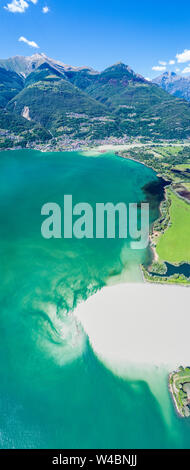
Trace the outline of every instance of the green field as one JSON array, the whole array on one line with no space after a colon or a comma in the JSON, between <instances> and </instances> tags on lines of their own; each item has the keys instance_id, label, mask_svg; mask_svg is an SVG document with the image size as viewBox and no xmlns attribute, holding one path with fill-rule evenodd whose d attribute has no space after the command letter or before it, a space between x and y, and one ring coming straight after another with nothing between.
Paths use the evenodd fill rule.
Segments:
<instances>
[{"instance_id":1,"label":"green field","mask_svg":"<svg viewBox=\"0 0 190 470\"><path fill-rule=\"evenodd\" d=\"M166 157L178 155L179 152L182 151L183 147L181 146L168 146L164 147L158 146L159 147L155 147L154 150L164 157Z\"/></svg>"},{"instance_id":2,"label":"green field","mask_svg":"<svg viewBox=\"0 0 190 470\"><path fill-rule=\"evenodd\" d=\"M175 165L175 169L177 169L183 171L183 170L190 169L190 163L186 163L188 164L183 164Z\"/></svg>"},{"instance_id":3,"label":"green field","mask_svg":"<svg viewBox=\"0 0 190 470\"><path fill-rule=\"evenodd\" d=\"M159 239L157 245L156 250L160 260L166 261L173 264L179 264L183 262L190 262L190 205L181 199L177 197L174 193L168 190L168 194L171 200L170 214L170 218L171 224L169 227Z\"/></svg>"}]
</instances>

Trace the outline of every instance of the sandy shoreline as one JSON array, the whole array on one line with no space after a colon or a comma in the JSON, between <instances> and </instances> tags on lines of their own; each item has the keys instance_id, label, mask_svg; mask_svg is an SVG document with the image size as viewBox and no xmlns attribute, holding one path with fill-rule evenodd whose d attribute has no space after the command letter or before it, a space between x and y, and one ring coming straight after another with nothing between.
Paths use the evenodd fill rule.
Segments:
<instances>
[{"instance_id":1,"label":"sandy shoreline","mask_svg":"<svg viewBox=\"0 0 190 470\"><path fill-rule=\"evenodd\" d=\"M77 307L73 313L82 326L89 339L90 344L94 352L100 361L115 374L130 381L146 381L151 391L159 402L166 419L170 419L171 402L168 391L168 384L169 374L181 365L188 366L190 361L189 348L189 339L190 317L188 313L189 297L189 290L175 285L159 285L144 283L140 284L121 284L109 287L105 287ZM181 325L186 325L182 329Z\"/></svg>"},{"instance_id":2,"label":"sandy shoreline","mask_svg":"<svg viewBox=\"0 0 190 470\"><path fill-rule=\"evenodd\" d=\"M95 146L88 150L87 151L87 152L100 152L104 151L106 152L113 151L113 152L117 151L128 150L134 148L150 147L153 143L154 142L139 142L135 141L133 142L126 143L120 144L113 144L115 143L109 144L104 144ZM166 146L166 143L164 142L160 143L157 143L158 146L162 147ZM182 146L187 145L185 146L189 146L190 144L190 143L188 142L181 144ZM171 143L169 144L171 147L177 145ZM84 152L86 152L86 151L85 149Z\"/></svg>"},{"instance_id":3,"label":"sandy shoreline","mask_svg":"<svg viewBox=\"0 0 190 470\"><path fill-rule=\"evenodd\" d=\"M188 314L189 290L178 286L144 284L122 284L104 288L78 306L74 313L82 324L85 331L96 354L108 363L114 364L121 369L128 364L137 364L143 366L164 366L169 372L181 365L186 366L189 362L189 336L190 318ZM180 333L180 325L185 325L184 331Z\"/></svg>"},{"instance_id":4,"label":"sandy shoreline","mask_svg":"<svg viewBox=\"0 0 190 470\"><path fill-rule=\"evenodd\" d=\"M137 143L118 144L110 144L100 145L96 147L93 147L83 151L82 149L80 152L81 153L86 156L98 156L98 154L100 154L108 152L113 152L126 151L133 148L138 147L136 148L146 147L151 144L148 144L144 143L144 144L135 142ZM136 160L138 163L142 163L140 162L139 162Z\"/></svg>"}]
</instances>

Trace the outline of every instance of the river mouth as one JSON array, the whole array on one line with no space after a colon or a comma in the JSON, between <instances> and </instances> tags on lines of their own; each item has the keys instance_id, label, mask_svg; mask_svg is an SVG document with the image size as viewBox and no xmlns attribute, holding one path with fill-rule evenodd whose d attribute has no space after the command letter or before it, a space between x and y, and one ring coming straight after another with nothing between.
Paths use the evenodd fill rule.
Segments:
<instances>
[{"instance_id":1,"label":"river mouth","mask_svg":"<svg viewBox=\"0 0 190 470\"><path fill-rule=\"evenodd\" d=\"M148 183L144 185L143 190L150 205L151 209L158 209L160 203L164 200L165 196L165 188L171 184L171 182L165 180L161 177L160 177L156 180L158 181L153 181Z\"/></svg>"},{"instance_id":2,"label":"river mouth","mask_svg":"<svg viewBox=\"0 0 190 470\"><path fill-rule=\"evenodd\" d=\"M190 278L190 264L186 263L183 263L178 266L165 262L166 270L166 272L162 274L160 273L155 273L150 271L150 275L154 277L154 276L163 278L167 278L172 276L176 274L180 275L180 274L185 276L187 279Z\"/></svg>"}]
</instances>

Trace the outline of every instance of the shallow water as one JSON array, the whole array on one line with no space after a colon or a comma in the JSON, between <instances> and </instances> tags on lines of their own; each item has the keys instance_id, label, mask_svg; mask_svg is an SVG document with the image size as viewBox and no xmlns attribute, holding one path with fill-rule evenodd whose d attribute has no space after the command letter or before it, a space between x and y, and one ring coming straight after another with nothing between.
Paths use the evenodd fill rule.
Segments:
<instances>
[{"instance_id":1,"label":"shallow water","mask_svg":"<svg viewBox=\"0 0 190 470\"><path fill-rule=\"evenodd\" d=\"M92 351L87 338L82 328L69 313L78 302L87 297L112 279L115 283L124 275L127 280L140 281L139 264L148 261L150 254L148 250L140 251L130 250L129 241L117 240L44 240L41 236L41 206L47 202L55 202L62 206L64 194L72 194L74 203L88 202L95 206L96 202L139 202L147 198L141 187L157 179L155 173L143 165L117 157L112 153L94 157L86 157L76 153L43 153L31 151L9 151L0 154L0 299L0 447L6 448L82 448L189 447L189 421L182 421L176 416L171 403L171 414L174 426L177 430L175 437L163 417L159 404L151 393L146 382L121 380L100 363ZM158 216L158 204L154 200L151 207L151 221Z\"/></svg>"}]
</instances>

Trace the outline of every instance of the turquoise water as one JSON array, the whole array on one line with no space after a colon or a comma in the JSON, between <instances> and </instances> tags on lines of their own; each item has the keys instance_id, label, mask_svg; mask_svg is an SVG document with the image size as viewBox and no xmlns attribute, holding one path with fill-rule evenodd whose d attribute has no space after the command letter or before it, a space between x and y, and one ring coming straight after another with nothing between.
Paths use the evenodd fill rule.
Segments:
<instances>
[{"instance_id":1,"label":"turquoise water","mask_svg":"<svg viewBox=\"0 0 190 470\"><path fill-rule=\"evenodd\" d=\"M111 153L95 157L86 157L76 153L43 153L31 151L16 151L0 153L0 316L0 448L139 448L190 447L190 420L183 421L176 416L172 402L169 409L170 425L166 423L158 403L145 382L133 382L120 379L104 367L95 356L80 325L76 323L69 312L80 300L84 299L101 287L111 278L129 271L134 281L139 279L138 265L142 262L147 262L150 256L148 250L140 251L131 250L128 241L118 240L44 240L41 236L41 206L47 202L55 202L62 206L64 194L72 194L74 204L78 202L90 202L94 208L96 202L139 202L147 198L141 187L158 179L153 171L140 164L120 158ZM151 220L158 216L158 205L154 199L151 208Z\"/></svg>"}]
</instances>

